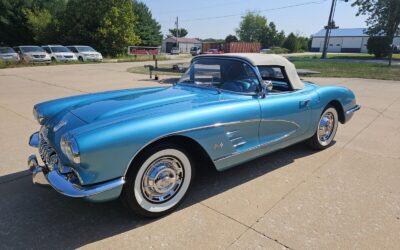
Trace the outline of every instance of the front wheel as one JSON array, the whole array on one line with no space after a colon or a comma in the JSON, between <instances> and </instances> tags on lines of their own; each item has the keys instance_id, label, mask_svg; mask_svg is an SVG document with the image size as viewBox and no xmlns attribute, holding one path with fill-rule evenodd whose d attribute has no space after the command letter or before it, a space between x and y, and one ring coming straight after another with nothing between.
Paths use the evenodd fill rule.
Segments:
<instances>
[{"instance_id":1,"label":"front wheel","mask_svg":"<svg viewBox=\"0 0 400 250\"><path fill-rule=\"evenodd\" d=\"M312 148L320 150L329 147L332 143L337 131L338 125L338 115L337 111L334 107L330 106L324 110L319 120L317 129L314 135L308 141L308 143Z\"/></svg>"},{"instance_id":2,"label":"front wheel","mask_svg":"<svg viewBox=\"0 0 400 250\"><path fill-rule=\"evenodd\" d=\"M155 147L149 150L143 155L138 160L137 164L131 165L132 169L128 173L123 191L121 197L124 204L131 210L136 213L146 217L157 217L169 213L181 203L187 192L192 181L193 173L193 165L188 155L185 150L178 146L173 144L163 144Z\"/></svg>"}]
</instances>

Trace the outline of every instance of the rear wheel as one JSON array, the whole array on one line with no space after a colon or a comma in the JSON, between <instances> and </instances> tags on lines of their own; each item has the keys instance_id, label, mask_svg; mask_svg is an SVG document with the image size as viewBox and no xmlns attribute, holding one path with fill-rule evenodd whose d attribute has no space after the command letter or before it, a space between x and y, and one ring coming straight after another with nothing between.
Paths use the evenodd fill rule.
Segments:
<instances>
[{"instance_id":1,"label":"rear wheel","mask_svg":"<svg viewBox=\"0 0 400 250\"><path fill-rule=\"evenodd\" d=\"M83 57L79 56L78 59L80 62L83 62L83 60L84 62Z\"/></svg>"},{"instance_id":2,"label":"rear wheel","mask_svg":"<svg viewBox=\"0 0 400 250\"><path fill-rule=\"evenodd\" d=\"M150 149L137 160L137 164L131 165L132 169L128 172L125 185L121 197L124 204L131 210L136 213L146 217L157 217L169 213L177 207L183 200L189 188L193 178L193 165L188 155L184 149L177 145L169 144L161 144Z\"/></svg>"},{"instance_id":3,"label":"rear wheel","mask_svg":"<svg viewBox=\"0 0 400 250\"><path fill-rule=\"evenodd\" d=\"M332 143L337 131L338 125L338 114L336 109L332 106L328 106L324 111L321 116L318 122L318 126L316 131L314 135L308 141L308 143L312 148L320 150L329 147Z\"/></svg>"}]
</instances>

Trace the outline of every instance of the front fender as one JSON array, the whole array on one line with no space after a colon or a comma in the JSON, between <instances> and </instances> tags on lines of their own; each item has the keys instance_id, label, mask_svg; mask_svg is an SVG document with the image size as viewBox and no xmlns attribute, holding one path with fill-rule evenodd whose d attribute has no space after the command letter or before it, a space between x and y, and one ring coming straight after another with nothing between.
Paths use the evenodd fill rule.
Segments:
<instances>
[{"instance_id":1,"label":"front fender","mask_svg":"<svg viewBox=\"0 0 400 250\"><path fill-rule=\"evenodd\" d=\"M179 135L191 138L200 144L213 160L233 153L235 149L232 142L227 139L227 132L235 129L240 123L244 135L250 138L244 148L255 146L258 142L259 106L256 100L234 102L228 102L222 105L208 106L203 108L174 113L168 113L158 116L139 119L120 118L105 123L101 121L93 123L70 132L78 143L81 154L81 163L77 170L84 185L93 184L105 181L123 176L135 155L147 145L162 138L173 135ZM215 148L216 144L224 146Z\"/></svg>"}]
</instances>

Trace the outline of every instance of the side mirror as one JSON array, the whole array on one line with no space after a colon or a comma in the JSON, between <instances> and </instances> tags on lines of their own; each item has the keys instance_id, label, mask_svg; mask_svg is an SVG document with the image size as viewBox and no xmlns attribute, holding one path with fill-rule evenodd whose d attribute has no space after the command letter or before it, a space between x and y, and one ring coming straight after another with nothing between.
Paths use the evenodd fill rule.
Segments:
<instances>
[{"instance_id":1,"label":"side mirror","mask_svg":"<svg viewBox=\"0 0 400 250\"><path fill-rule=\"evenodd\" d=\"M272 91L273 87L272 81L268 80L264 81L262 81L262 88L264 93L271 91Z\"/></svg>"}]
</instances>

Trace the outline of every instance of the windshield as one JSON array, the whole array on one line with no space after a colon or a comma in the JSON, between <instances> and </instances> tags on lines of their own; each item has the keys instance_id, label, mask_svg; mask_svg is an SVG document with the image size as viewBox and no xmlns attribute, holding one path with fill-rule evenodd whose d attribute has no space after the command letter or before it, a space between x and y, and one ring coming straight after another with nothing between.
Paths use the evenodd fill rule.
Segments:
<instances>
[{"instance_id":1,"label":"windshield","mask_svg":"<svg viewBox=\"0 0 400 250\"><path fill-rule=\"evenodd\" d=\"M195 51L199 49L198 47L193 47L192 46L191 51Z\"/></svg>"},{"instance_id":2,"label":"windshield","mask_svg":"<svg viewBox=\"0 0 400 250\"><path fill-rule=\"evenodd\" d=\"M260 84L257 76L253 69L246 63L237 60L227 59L207 58L202 58L193 62L190 67L181 78L177 84L189 84L193 86L209 87L224 90L243 93L253 93L258 91Z\"/></svg>"},{"instance_id":3,"label":"windshield","mask_svg":"<svg viewBox=\"0 0 400 250\"><path fill-rule=\"evenodd\" d=\"M34 52L45 52L41 47L35 46L23 46L25 47L20 47L21 51L25 53Z\"/></svg>"},{"instance_id":4,"label":"windshield","mask_svg":"<svg viewBox=\"0 0 400 250\"><path fill-rule=\"evenodd\" d=\"M15 52L12 48L8 47L2 47L1 46L0 51L1 54L10 53L15 53Z\"/></svg>"},{"instance_id":5,"label":"windshield","mask_svg":"<svg viewBox=\"0 0 400 250\"><path fill-rule=\"evenodd\" d=\"M53 53L60 53L67 52L71 52L68 48L61 46L52 46L50 47Z\"/></svg>"},{"instance_id":6,"label":"windshield","mask_svg":"<svg viewBox=\"0 0 400 250\"><path fill-rule=\"evenodd\" d=\"M96 52L92 47L86 46L76 46L76 49L80 52Z\"/></svg>"}]
</instances>

